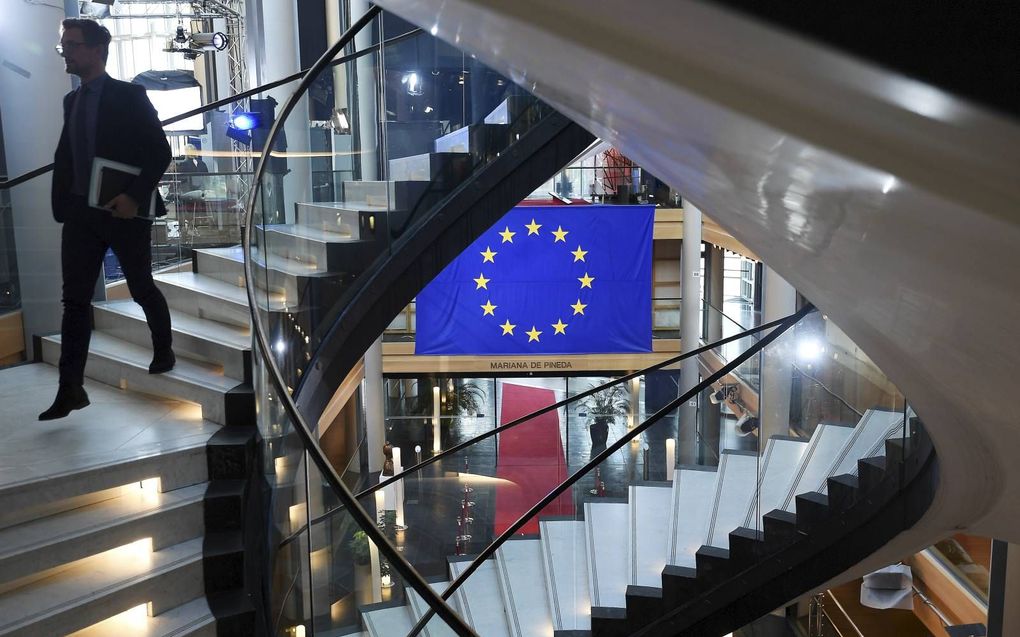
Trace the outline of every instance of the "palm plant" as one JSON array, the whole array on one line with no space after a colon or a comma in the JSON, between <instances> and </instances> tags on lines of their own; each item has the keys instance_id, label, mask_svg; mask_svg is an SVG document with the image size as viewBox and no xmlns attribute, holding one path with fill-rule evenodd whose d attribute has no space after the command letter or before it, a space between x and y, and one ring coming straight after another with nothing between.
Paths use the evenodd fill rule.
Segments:
<instances>
[{"instance_id":1,"label":"palm plant","mask_svg":"<svg viewBox=\"0 0 1020 637\"><path fill-rule=\"evenodd\" d=\"M587 410L589 431L592 442L592 449L593 453L604 448L608 435L609 426L614 423L617 416L624 416L628 414L630 405L629 406L628 394L623 384L618 384L594 393L581 401L581 405ZM591 384L589 388L594 389L597 385Z\"/></svg>"}]
</instances>

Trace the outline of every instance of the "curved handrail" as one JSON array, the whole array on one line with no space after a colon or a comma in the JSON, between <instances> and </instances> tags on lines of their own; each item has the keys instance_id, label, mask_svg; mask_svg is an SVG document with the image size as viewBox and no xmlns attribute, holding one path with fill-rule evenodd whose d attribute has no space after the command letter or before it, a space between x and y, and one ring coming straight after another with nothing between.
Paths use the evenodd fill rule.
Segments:
<instances>
[{"instance_id":1,"label":"curved handrail","mask_svg":"<svg viewBox=\"0 0 1020 637\"><path fill-rule=\"evenodd\" d=\"M672 365L730 342L779 326L786 319L778 319L773 321L702 346L643 369L636 371L534 411L443 451L439 454L410 467L404 471L356 494L359 499L387 486L415 471L425 467L467 447L539 416L587 397L606 389L653 371Z\"/></svg>"},{"instance_id":2,"label":"curved handrail","mask_svg":"<svg viewBox=\"0 0 1020 637\"><path fill-rule=\"evenodd\" d=\"M256 224L248 223L243 238L244 263L246 280L245 284L252 320L253 334L268 372L268 376L309 457L314 463L336 496L345 506L360 528L407 584L411 586L430 607L430 617L437 613L455 633L464 637L477 637L475 632L440 598L424 579L388 541L381 531L343 483L316 443L309 428L299 412L283 380L282 373L270 353L272 349L257 312L259 307L254 283L255 279L251 254L253 230ZM327 50L308 70L277 116L266 142L266 148L272 148L282 129L282 125L309 87L328 64L353 38L381 12L381 7L374 5L345 31L334 45ZM268 165L267 160L268 154L263 153L254 174L254 184L260 184ZM247 206L249 217L254 212L259 190L254 188Z\"/></svg>"},{"instance_id":3,"label":"curved handrail","mask_svg":"<svg viewBox=\"0 0 1020 637\"><path fill-rule=\"evenodd\" d=\"M355 498L361 499L400 480L407 478L410 474L446 458L475 444L542 415L609 388L645 374L677 363L691 356L695 356L730 342L779 326L785 319L778 319L770 322L702 346L694 350L665 360L643 369L631 373L539 409L478 435L407 468L399 474L390 477L355 494ZM329 510L309 520L308 525L316 525L344 510L342 506ZM286 545L301 533L306 526L302 527L280 542L280 546Z\"/></svg>"},{"instance_id":4,"label":"curved handrail","mask_svg":"<svg viewBox=\"0 0 1020 637\"><path fill-rule=\"evenodd\" d=\"M537 514L569 488L637 436L658 422L682 404L716 382L776 339L810 312L816 311L812 304L807 304L797 312L783 319L778 327L724 366L666 405L639 425L633 428L566 479L521 516L488 545L442 593L441 597L446 600L489 558L508 540ZM427 610L406 637L416 637L432 618L431 612Z\"/></svg>"},{"instance_id":5,"label":"curved handrail","mask_svg":"<svg viewBox=\"0 0 1020 637\"><path fill-rule=\"evenodd\" d=\"M160 122L163 127L219 108L300 79L311 69L301 70L288 76L201 106L195 109L169 118ZM423 32L422 28L415 28L406 32L347 55L335 59L330 62L330 66L337 66L357 59L371 53L376 49L391 45ZM0 190L7 190L44 174L53 169L54 163L40 167L13 178L0 180Z\"/></svg>"}]
</instances>

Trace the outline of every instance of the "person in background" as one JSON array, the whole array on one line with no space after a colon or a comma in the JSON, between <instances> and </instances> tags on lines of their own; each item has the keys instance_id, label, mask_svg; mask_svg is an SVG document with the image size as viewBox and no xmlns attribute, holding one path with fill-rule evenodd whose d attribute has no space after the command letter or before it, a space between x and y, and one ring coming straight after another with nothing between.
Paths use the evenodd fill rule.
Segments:
<instances>
[{"instance_id":1,"label":"person in background","mask_svg":"<svg viewBox=\"0 0 1020 637\"><path fill-rule=\"evenodd\" d=\"M188 143L185 147L184 159L177 162L177 170L178 174L183 175L181 190L187 192L202 189L203 179L196 175L203 175L209 172L206 164L202 159L196 146ZM191 176L192 173L197 176Z\"/></svg>"},{"instance_id":2,"label":"person in background","mask_svg":"<svg viewBox=\"0 0 1020 637\"><path fill-rule=\"evenodd\" d=\"M155 285L151 273L151 218L167 212L160 195L153 192L171 160L170 149L155 111L141 86L114 80L105 73L111 34L94 20L68 19L62 21L62 31L57 51L64 60L66 72L80 77L81 86L64 97L64 124L55 154L52 188L52 211L56 222L62 223L61 256L63 282L59 389L52 406L38 416L40 420L58 419L90 404L82 383L91 334L90 305L107 248L112 248L123 269L132 298L143 308L152 337L154 355L148 371L153 374L167 372L174 367L170 314L164 296ZM93 160L98 157L138 167L141 171L124 190L98 208L87 205Z\"/></svg>"}]
</instances>

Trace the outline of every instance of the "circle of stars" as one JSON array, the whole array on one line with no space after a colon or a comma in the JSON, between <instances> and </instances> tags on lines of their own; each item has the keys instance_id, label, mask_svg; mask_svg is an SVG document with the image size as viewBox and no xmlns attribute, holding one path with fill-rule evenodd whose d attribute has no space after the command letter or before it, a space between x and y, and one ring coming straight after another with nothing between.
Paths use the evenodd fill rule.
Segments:
<instances>
[{"instance_id":1,"label":"circle of stars","mask_svg":"<svg viewBox=\"0 0 1020 637\"><path fill-rule=\"evenodd\" d=\"M552 235L554 244L562 242L566 245L569 232L558 225L556 229L546 231ZM530 330L521 330L528 338L528 343L541 341L541 336L549 330L540 330L533 324ZM486 263L495 264L495 259L499 252L492 249L491 245L487 245L484 251L480 252L483 267ZM513 244L515 235L520 234L507 226L497 233L501 238L500 245L507 243ZM523 226L527 229L526 237L541 237L540 229L544 227L533 218L530 223ZM579 291L587 288L591 290L596 279L586 271L582 277L578 277ZM508 317L499 327L503 336L514 336L519 324L512 324ZM566 334L569 323L564 323L561 316L556 323L550 324L553 336ZM499 306L492 303L491 299L487 298L485 304L480 305L483 317L488 316L495 318L495 311ZM476 285L476 290L489 290L488 285L493 279L485 277L484 272L480 272L477 278L472 279ZM582 262L586 263L586 257L590 251L583 249L580 244L577 248L569 253L573 256L573 263ZM572 310L571 316L584 315L588 304L582 303L579 294L576 303L567 306Z\"/></svg>"}]
</instances>

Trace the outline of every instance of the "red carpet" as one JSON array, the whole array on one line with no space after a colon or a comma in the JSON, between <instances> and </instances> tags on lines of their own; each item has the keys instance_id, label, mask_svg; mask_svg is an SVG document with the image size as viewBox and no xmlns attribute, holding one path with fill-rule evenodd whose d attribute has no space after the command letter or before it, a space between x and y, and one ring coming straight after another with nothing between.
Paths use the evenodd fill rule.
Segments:
<instances>
[{"instance_id":1,"label":"red carpet","mask_svg":"<svg viewBox=\"0 0 1020 637\"><path fill-rule=\"evenodd\" d=\"M515 427L499 435L497 466L497 476L507 482L497 485L494 533L500 534L567 477L567 471L556 411L552 411ZM553 390L508 384L503 385L500 425L556 402ZM573 515L572 493L569 490L545 507L541 515ZM520 534L536 534L540 531L536 516L520 529Z\"/></svg>"}]
</instances>

